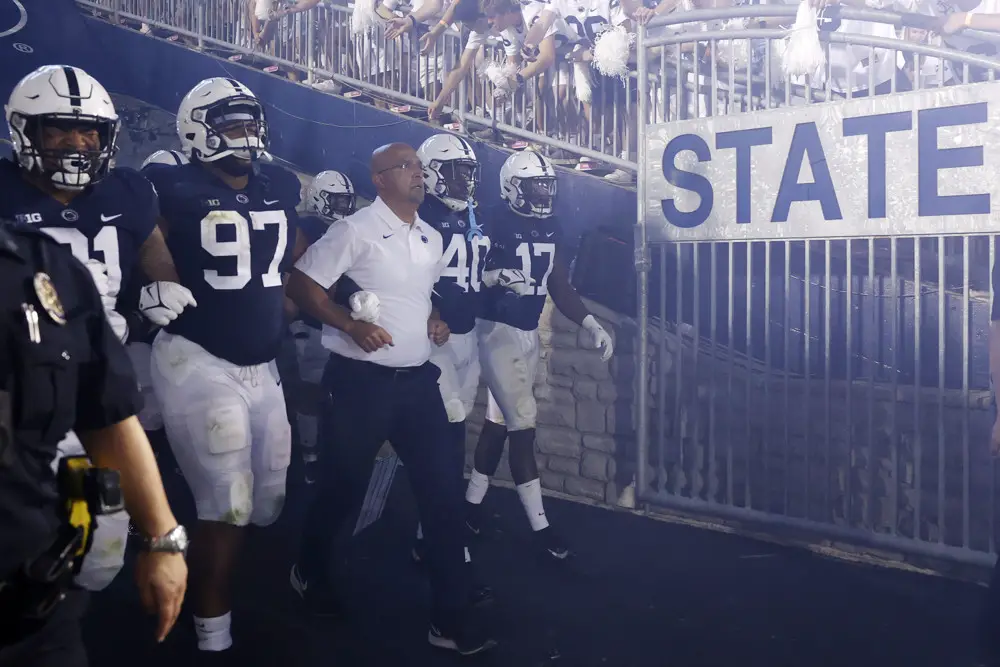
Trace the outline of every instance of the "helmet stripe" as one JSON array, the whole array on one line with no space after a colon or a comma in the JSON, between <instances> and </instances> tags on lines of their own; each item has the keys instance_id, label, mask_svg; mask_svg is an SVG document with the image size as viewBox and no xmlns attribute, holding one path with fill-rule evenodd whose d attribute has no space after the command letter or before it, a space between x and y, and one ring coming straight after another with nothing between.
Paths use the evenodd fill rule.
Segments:
<instances>
[{"instance_id":1,"label":"helmet stripe","mask_svg":"<svg viewBox=\"0 0 1000 667\"><path fill-rule=\"evenodd\" d=\"M67 66L63 68L67 84L68 93L69 93L71 106L78 109L82 106L81 96L79 82L74 68Z\"/></svg>"}]
</instances>

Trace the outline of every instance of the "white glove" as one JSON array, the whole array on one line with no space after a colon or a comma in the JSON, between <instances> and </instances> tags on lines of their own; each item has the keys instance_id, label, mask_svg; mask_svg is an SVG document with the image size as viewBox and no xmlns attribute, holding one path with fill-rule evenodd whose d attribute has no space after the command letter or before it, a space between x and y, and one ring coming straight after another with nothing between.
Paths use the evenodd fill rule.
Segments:
<instances>
[{"instance_id":1,"label":"white glove","mask_svg":"<svg viewBox=\"0 0 1000 667\"><path fill-rule=\"evenodd\" d=\"M95 259L89 259L84 263L85 267L89 270L97 290L103 301L107 296L109 289L109 278L107 272L107 268L105 264Z\"/></svg>"},{"instance_id":2,"label":"white glove","mask_svg":"<svg viewBox=\"0 0 1000 667\"><path fill-rule=\"evenodd\" d=\"M482 282L487 287L493 287L498 285L514 291L519 297L529 292L534 281L530 276L526 276L521 270L513 269L497 269L489 271L484 271L482 275Z\"/></svg>"},{"instance_id":3,"label":"white glove","mask_svg":"<svg viewBox=\"0 0 1000 667\"><path fill-rule=\"evenodd\" d=\"M595 349L602 349L602 361L608 361L611 357L613 353L613 345L611 337L592 315L587 315L582 322L582 327L588 331L594 338L595 342Z\"/></svg>"},{"instance_id":4,"label":"white glove","mask_svg":"<svg viewBox=\"0 0 1000 667\"><path fill-rule=\"evenodd\" d=\"M187 306L197 307L197 303L191 292L180 284L168 281L157 281L142 288L139 301L139 309L145 317L158 326L165 326L178 317Z\"/></svg>"},{"instance_id":5,"label":"white glove","mask_svg":"<svg viewBox=\"0 0 1000 667\"><path fill-rule=\"evenodd\" d=\"M90 272L101 299L106 316L116 336L124 343L128 335L128 327L125 317L115 310L116 298L108 296L109 286L109 278L107 274L107 265L97 260L91 259L83 263Z\"/></svg>"},{"instance_id":6,"label":"white glove","mask_svg":"<svg viewBox=\"0 0 1000 667\"><path fill-rule=\"evenodd\" d=\"M354 320L371 323L375 323L379 317L380 309L380 303L378 297L373 293L364 291L360 291L353 294L349 297L349 303L352 309L351 316Z\"/></svg>"}]
</instances>

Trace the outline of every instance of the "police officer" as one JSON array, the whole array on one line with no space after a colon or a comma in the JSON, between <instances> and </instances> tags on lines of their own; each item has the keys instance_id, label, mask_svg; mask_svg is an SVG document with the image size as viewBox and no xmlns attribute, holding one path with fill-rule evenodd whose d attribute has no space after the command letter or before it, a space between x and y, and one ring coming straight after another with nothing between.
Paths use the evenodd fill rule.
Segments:
<instances>
[{"instance_id":1,"label":"police officer","mask_svg":"<svg viewBox=\"0 0 1000 667\"><path fill-rule=\"evenodd\" d=\"M148 610L158 614L157 640L162 642L177 618L186 588L187 570L184 558L188 538L170 510L150 446L136 418L139 401L137 386L126 352L109 325L89 270L45 233L12 222L0 221L0 398L0 665L78 667L87 663L78 622L85 608L87 592L73 587L72 576L86 550L96 515L126 506L137 528L145 535L135 571L141 598ZM56 475L52 466L59 442L71 428L78 433L89 456L63 460Z\"/></svg>"}]
</instances>

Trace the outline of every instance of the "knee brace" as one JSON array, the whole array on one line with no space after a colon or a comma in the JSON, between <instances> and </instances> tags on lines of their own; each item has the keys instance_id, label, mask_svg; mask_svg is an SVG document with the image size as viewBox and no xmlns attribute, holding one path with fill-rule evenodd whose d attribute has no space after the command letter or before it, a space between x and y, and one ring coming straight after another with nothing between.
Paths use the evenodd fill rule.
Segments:
<instances>
[{"instance_id":1,"label":"knee brace","mask_svg":"<svg viewBox=\"0 0 1000 667\"><path fill-rule=\"evenodd\" d=\"M272 480L265 484L255 484L253 496L253 507L249 522L258 527L266 527L274 523L280 516L285 503L286 489L284 474L281 480Z\"/></svg>"},{"instance_id":2,"label":"knee brace","mask_svg":"<svg viewBox=\"0 0 1000 667\"><path fill-rule=\"evenodd\" d=\"M291 429L285 414L278 410L269 415L264 438L255 437L255 446L263 449L254 453L255 459L253 482L253 509L249 521L257 526L267 526L273 524L279 517L285 504L287 471L291 460Z\"/></svg>"},{"instance_id":3,"label":"knee brace","mask_svg":"<svg viewBox=\"0 0 1000 667\"><path fill-rule=\"evenodd\" d=\"M193 493L199 520L215 521L241 527L248 525L253 509L253 498L252 494L253 476L249 470L239 470L213 474L213 487L210 494Z\"/></svg>"},{"instance_id":4,"label":"knee brace","mask_svg":"<svg viewBox=\"0 0 1000 667\"><path fill-rule=\"evenodd\" d=\"M534 428L536 423L537 413L537 405L534 396L531 394L517 398L514 404L514 414L508 419L506 419L506 425L509 431L519 431Z\"/></svg>"}]
</instances>

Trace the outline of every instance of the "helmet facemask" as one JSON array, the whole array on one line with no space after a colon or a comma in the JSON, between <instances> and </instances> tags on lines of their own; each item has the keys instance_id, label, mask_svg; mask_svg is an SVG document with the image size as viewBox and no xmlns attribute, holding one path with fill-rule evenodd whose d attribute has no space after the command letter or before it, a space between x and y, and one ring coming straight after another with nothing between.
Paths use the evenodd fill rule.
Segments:
<instances>
[{"instance_id":1,"label":"helmet facemask","mask_svg":"<svg viewBox=\"0 0 1000 667\"><path fill-rule=\"evenodd\" d=\"M332 192L328 190L321 190L319 195L323 203L321 208L318 212L322 217L328 220L341 220L353 214L356 209L356 197L354 193Z\"/></svg>"},{"instance_id":2,"label":"helmet facemask","mask_svg":"<svg viewBox=\"0 0 1000 667\"><path fill-rule=\"evenodd\" d=\"M212 104L194 109L191 113L193 120L205 128L205 147L211 152L207 154L198 149L198 159L203 162L214 162L230 156L239 161L251 162L261 157L268 158L268 127L262 106L255 98L247 96L226 97Z\"/></svg>"},{"instance_id":3,"label":"helmet facemask","mask_svg":"<svg viewBox=\"0 0 1000 667\"><path fill-rule=\"evenodd\" d=\"M542 218L550 217L553 213L555 199L557 192L557 179L553 176L537 176L525 178L512 178L511 183L519 195L513 205L515 209L524 214Z\"/></svg>"},{"instance_id":4,"label":"helmet facemask","mask_svg":"<svg viewBox=\"0 0 1000 667\"><path fill-rule=\"evenodd\" d=\"M57 189L69 191L79 191L97 182L109 172L113 165L113 159L117 152L117 138L120 126L120 120L85 114L52 113L27 116L16 112L11 114L10 128L20 166L30 173L41 176ZM72 143L69 138L73 134L81 134L85 140Z\"/></svg>"},{"instance_id":5,"label":"helmet facemask","mask_svg":"<svg viewBox=\"0 0 1000 667\"><path fill-rule=\"evenodd\" d=\"M456 159L443 161L433 160L428 167L438 174L434 195L447 203L450 200L457 203L475 202L475 194L480 175L480 165L478 161L467 159Z\"/></svg>"}]
</instances>

